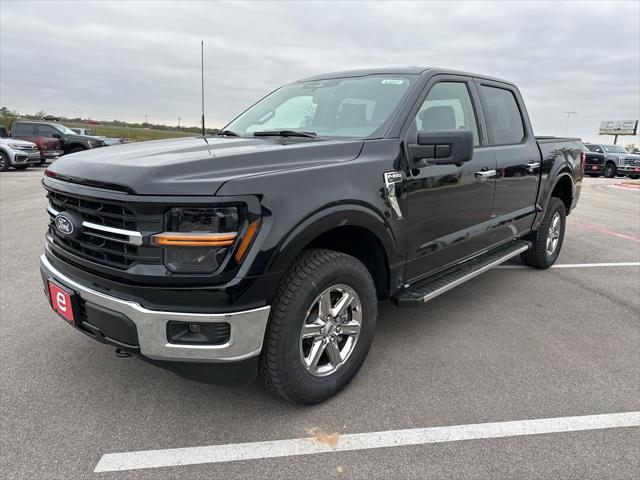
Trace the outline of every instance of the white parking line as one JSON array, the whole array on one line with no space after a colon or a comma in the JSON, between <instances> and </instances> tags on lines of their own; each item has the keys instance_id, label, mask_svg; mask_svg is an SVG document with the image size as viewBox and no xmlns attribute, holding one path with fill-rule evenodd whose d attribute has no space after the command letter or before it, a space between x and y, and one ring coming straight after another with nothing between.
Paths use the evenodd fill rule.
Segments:
<instances>
[{"instance_id":1,"label":"white parking line","mask_svg":"<svg viewBox=\"0 0 640 480\"><path fill-rule=\"evenodd\" d=\"M640 262L619 262L615 263L592 263L570 264L556 264L550 267L552 268L585 268L608 267L619 267L640 266ZM514 265L500 265L493 268L495 269L503 269L526 268L531 268L526 265L518 264Z\"/></svg>"},{"instance_id":2,"label":"white parking line","mask_svg":"<svg viewBox=\"0 0 640 480\"><path fill-rule=\"evenodd\" d=\"M380 448L405 446L479 439L498 438L590 430L640 426L640 411L609 414L552 418L477 424L386 431L332 436L335 441L328 442L319 437L196 447L104 454L95 468L93 472L121 471L138 469L262 459Z\"/></svg>"}]
</instances>

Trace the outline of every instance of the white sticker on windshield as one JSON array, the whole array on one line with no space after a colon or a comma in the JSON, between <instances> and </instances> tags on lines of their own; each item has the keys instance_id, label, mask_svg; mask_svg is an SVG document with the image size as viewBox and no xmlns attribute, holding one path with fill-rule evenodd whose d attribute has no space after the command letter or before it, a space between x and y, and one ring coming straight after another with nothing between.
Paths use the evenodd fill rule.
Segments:
<instances>
[{"instance_id":1,"label":"white sticker on windshield","mask_svg":"<svg viewBox=\"0 0 640 480\"><path fill-rule=\"evenodd\" d=\"M381 83L384 84L390 84L397 85L401 85L405 83L405 80L399 79L383 79Z\"/></svg>"}]
</instances>

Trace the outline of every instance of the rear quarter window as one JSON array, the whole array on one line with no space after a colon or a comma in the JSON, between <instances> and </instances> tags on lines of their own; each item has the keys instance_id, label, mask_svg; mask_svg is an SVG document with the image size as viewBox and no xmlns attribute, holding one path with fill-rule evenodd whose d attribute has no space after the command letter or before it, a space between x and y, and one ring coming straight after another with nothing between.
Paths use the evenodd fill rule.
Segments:
<instances>
[{"instance_id":1,"label":"rear quarter window","mask_svg":"<svg viewBox=\"0 0 640 480\"><path fill-rule=\"evenodd\" d=\"M514 95L512 91L506 89L482 85L481 89L487 105L487 111L485 115L487 119L488 127L493 132L493 143L497 145L503 145L518 144L522 142L525 136L524 126L521 113Z\"/></svg>"}]
</instances>

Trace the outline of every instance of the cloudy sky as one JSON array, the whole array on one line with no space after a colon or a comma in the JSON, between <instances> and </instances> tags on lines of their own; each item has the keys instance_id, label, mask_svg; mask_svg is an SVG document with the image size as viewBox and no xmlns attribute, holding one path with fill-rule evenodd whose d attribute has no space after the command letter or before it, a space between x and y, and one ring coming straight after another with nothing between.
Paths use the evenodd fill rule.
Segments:
<instances>
[{"instance_id":1,"label":"cloudy sky","mask_svg":"<svg viewBox=\"0 0 640 480\"><path fill-rule=\"evenodd\" d=\"M360 2L237 2L233 3L172 1L57 1L0 0L0 105L28 114L42 110L59 115L137 121L172 124L198 124L200 112L200 40L205 40L205 80L207 125L219 127L261 96L280 85L312 74L355 68L414 65L450 67L505 78L520 85L537 135L565 135L566 111L574 111L567 134L580 136L587 140L610 139L596 136L600 120L636 119L640 118L640 1L603 2L420 2L412 3ZM624 141L640 143L638 137Z\"/></svg>"}]
</instances>

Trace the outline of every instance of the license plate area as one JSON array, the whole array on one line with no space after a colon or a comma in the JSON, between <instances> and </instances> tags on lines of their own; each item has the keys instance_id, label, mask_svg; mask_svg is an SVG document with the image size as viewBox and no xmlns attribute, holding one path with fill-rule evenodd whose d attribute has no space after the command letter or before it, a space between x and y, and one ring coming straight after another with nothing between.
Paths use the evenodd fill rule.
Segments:
<instances>
[{"instance_id":1,"label":"license plate area","mask_svg":"<svg viewBox=\"0 0 640 480\"><path fill-rule=\"evenodd\" d=\"M49 297L52 309L66 321L74 326L79 319L78 315L79 307L78 297L73 290L70 289L51 279L48 279L47 284L48 285Z\"/></svg>"}]
</instances>

